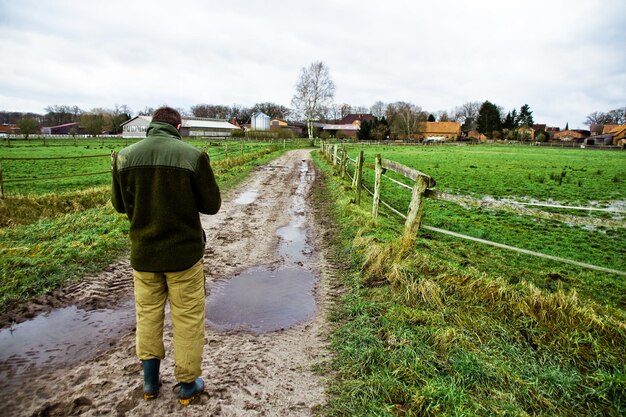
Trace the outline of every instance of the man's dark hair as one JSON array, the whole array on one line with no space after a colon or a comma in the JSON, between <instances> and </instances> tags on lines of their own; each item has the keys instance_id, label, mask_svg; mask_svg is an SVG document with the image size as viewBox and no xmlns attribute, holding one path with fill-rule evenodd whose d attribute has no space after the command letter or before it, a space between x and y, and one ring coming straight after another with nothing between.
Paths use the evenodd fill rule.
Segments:
<instances>
[{"instance_id":1,"label":"man's dark hair","mask_svg":"<svg viewBox=\"0 0 626 417\"><path fill-rule=\"evenodd\" d=\"M161 107L155 111L153 115L152 122L160 122L167 123L177 128L179 124L182 124L182 117L178 111L170 107Z\"/></svg>"}]
</instances>

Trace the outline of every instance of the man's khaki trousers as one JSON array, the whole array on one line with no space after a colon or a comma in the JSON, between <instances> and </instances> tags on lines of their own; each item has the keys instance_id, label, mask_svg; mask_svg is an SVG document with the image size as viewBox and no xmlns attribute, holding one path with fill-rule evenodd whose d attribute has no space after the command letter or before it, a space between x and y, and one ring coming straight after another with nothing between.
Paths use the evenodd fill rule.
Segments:
<instances>
[{"instance_id":1,"label":"man's khaki trousers","mask_svg":"<svg viewBox=\"0 0 626 417\"><path fill-rule=\"evenodd\" d=\"M183 271L158 273L133 271L137 326L136 335L136 352L140 360L155 359L163 359L165 355L163 339L163 327L166 301L169 297L171 318L173 326L173 336L175 371L175 376L178 382L191 382L201 375L201 364L204 342L205 314L205 292L202 258L192 267Z\"/></svg>"}]
</instances>

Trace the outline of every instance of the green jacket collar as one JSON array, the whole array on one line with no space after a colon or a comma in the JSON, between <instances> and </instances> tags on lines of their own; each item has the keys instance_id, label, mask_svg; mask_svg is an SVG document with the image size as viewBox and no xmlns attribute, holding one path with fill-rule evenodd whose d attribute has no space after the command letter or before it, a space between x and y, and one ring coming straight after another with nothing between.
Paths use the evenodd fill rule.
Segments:
<instances>
[{"instance_id":1,"label":"green jacket collar","mask_svg":"<svg viewBox=\"0 0 626 417\"><path fill-rule=\"evenodd\" d=\"M182 139L181 138L180 132L173 126L168 123L160 122L151 122L147 130L147 136L173 136L178 139Z\"/></svg>"}]
</instances>

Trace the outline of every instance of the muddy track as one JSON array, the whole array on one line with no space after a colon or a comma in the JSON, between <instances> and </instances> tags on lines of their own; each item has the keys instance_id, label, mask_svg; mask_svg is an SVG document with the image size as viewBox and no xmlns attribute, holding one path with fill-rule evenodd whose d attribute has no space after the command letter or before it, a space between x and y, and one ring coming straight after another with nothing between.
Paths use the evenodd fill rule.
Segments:
<instances>
[{"instance_id":1,"label":"muddy track","mask_svg":"<svg viewBox=\"0 0 626 417\"><path fill-rule=\"evenodd\" d=\"M222 332L207 328L203 361L203 375L208 393L186 409L177 404L172 388L176 382L173 375L171 323L166 319L165 338L167 356L162 365L162 386L160 398L149 402L143 401L141 390L142 376L140 364L134 354L134 333L131 328L97 356L77 364L53 368L32 368L27 370L29 383L0 389L3 406L0 415L23 416L50 416L73 415L100 416L178 415L197 416L312 416L325 400L323 378L312 369L328 360L328 327L326 313L335 296L328 282L330 267L326 264L322 239L324 229L311 213L311 208L307 202L298 214L304 216L308 225L307 243L311 249L306 267L317 276L314 294L317 309L313 317L284 330L259 334L238 331ZM276 231L289 222L289 212L295 193L303 190L302 180L305 174L304 194L308 195L317 178L307 150L290 151L267 165L257 168L243 185L226 197L220 212L214 216L203 216L202 220L207 236L206 251L204 255L208 295L217 283L230 278L252 267L278 268L286 262L278 250L281 238ZM126 261L119 261L98 275L39 299L13 312L12 319L23 319L51 309L73 304L81 308L114 308L132 299L131 269ZM247 192L255 197L247 203L236 203Z\"/></svg>"}]
</instances>

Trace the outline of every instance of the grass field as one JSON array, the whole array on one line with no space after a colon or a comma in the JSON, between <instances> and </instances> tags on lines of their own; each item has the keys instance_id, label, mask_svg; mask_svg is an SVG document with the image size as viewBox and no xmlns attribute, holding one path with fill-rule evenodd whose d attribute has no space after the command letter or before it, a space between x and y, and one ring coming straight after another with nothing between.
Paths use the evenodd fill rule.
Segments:
<instances>
[{"instance_id":1,"label":"grass field","mask_svg":"<svg viewBox=\"0 0 626 417\"><path fill-rule=\"evenodd\" d=\"M72 140L62 139L15 141L9 146L0 147L0 159L4 158L2 166L5 193L10 195L21 194L41 194L53 191L60 192L104 185L110 183L110 154L134 142L132 140L105 138L107 139L79 139L76 143ZM185 141L200 149L206 149L213 163L228 157L245 155L274 145L266 142L214 141L197 139ZM72 159L49 159L9 160L5 158L60 158L72 157ZM92 173L103 173L95 175L83 175ZM49 180L40 180L47 177L53 178ZM20 182L10 182L16 179Z\"/></svg>"},{"instance_id":2,"label":"grass field","mask_svg":"<svg viewBox=\"0 0 626 417\"><path fill-rule=\"evenodd\" d=\"M110 203L110 188L111 174L107 173L86 182L60 179L32 183L31 187L22 188L27 183L15 183L21 187L0 200L0 304L0 308L5 308L81 278L86 274L97 272L128 250L128 223L125 216L115 213ZM252 169L276 157L286 149L266 143L244 143L243 149L238 143L229 147L228 159L223 146L213 146L209 148L213 168L222 192L228 191L247 176ZM108 143L103 148L99 140L79 146L33 146L32 142L26 145L0 149L0 157L37 157L90 155L106 153L124 146L124 142ZM55 165L47 165L48 161L34 161L30 169L23 168L24 161L6 161L14 167L13 175L32 175L36 177L54 175L70 175L75 172L91 172L101 169L107 170L110 166L110 157L79 159L80 164L70 165L71 160L54 161ZM203 148L208 143L198 142L193 144Z\"/></svg>"},{"instance_id":3,"label":"grass field","mask_svg":"<svg viewBox=\"0 0 626 417\"><path fill-rule=\"evenodd\" d=\"M411 246L399 240L404 220L383 208L377 227L371 223L371 199L367 195L359 208L353 204L350 183L340 181L327 162L317 159L329 179L318 200L333 198L332 216L337 220L337 258L348 264L341 275L347 290L332 318L337 325L332 338L336 356L324 372L334 374L327 414L339 416L366 415L389 416L616 416L626 414L626 309L624 277L591 271L422 231ZM374 152L432 175L437 179L437 188L456 193L557 201L579 204L625 199L625 192L613 176L623 178L625 158L620 154L573 151L479 146L470 148L365 148L371 162ZM424 223L476 236L624 270L624 228L586 228L478 207L463 207L453 203L427 200ZM591 161L580 181L585 182L597 177L619 186L607 187L604 182L592 181L584 190L572 181L555 197L546 197L556 186L545 181L524 185L529 176L522 167L571 166L564 178L574 172L581 176L588 156ZM387 187L382 196L398 208L406 208L409 200L403 189ZM491 178L477 172L479 164L490 167ZM532 175L550 175L535 170Z\"/></svg>"},{"instance_id":4,"label":"grass field","mask_svg":"<svg viewBox=\"0 0 626 417\"><path fill-rule=\"evenodd\" d=\"M617 151L596 151L585 149L570 149L506 146L440 146L426 147L378 146L348 147L353 155L363 148L367 161L373 163L374 154L381 153L383 157L417 169L437 179L437 189L457 194L524 200L555 201L572 205L586 205L596 202L599 206L615 200L626 200L626 153Z\"/></svg>"},{"instance_id":5,"label":"grass field","mask_svg":"<svg viewBox=\"0 0 626 417\"><path fill-rule=\"evenodd\" d=\"M469 195L480 198L486 195L518 201L531 199L541 201L555 201L567 205L619 205L623 211L626 203L626 153L621 152L523 147L510 148L501 146L427 147L366 147L348 147L348 152L353 156L363 148L368 164L378 152L385 158L399 162L431 175L437 180L436 189L460 195ZM626 272L626 236L624 229L623 213L613 213L565 210L581 219L581 225L479 206L467 207L455 203L433 199L426 199L423 224L512 246ZM501 276L513 283L526 279L542 288L553 289L558 287L573 289L605 305L626 308L626 279L622 276L586 270L565 264L533 257L423 231L419 235L418 246L436 252L439 258ZM381 198L402 212L406 212L412 193L384 179ZM550 177L549 173L556 167L566 167L568 172L559 185L557 181L551 180L540 183L528 179L528 175ZM373 190L374 178L373 169L364 169L364 180L367 187ZM601 218L613 217L623 227L603 226ZM600 219L599 225L589 226L584 220Z\"/></svg>"}]
</instances>

